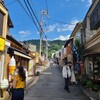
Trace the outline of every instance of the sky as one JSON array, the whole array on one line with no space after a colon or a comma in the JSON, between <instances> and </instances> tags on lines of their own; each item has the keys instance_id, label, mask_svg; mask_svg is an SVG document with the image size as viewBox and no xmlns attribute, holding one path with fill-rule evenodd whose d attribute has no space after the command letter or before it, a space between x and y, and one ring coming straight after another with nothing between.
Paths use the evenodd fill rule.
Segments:
<instances>
[{"instance_id":1,"label":"sky","mask_svg":"<svg viewBox=\"0 0 100 100\"><path fill-rule=\"evenodd\" d=\"M42 18L42 23L42 27L49 41L50 40L56 40L58 39L63 40L67 40L69 37L74 28L76 23L83 20L92 2L92 0L29 0L31 4L39 22L40 22L40 18ZM19 41L29 40L34 39L39 39L40 37L39 31L34 24L30 19L24 10L19 3L18 0L4 0L10 16L14 26L14 28L11 28L9 33L16 39ZM43 13L41 13L45 10L48 10L48 14L47 15L43 15ZM25 6L22 0L19 1ZM43 33L43 40L44 38L45 37ZM39 26L38 23L37 25ZM25 8L26 10L26 7ZM42 14L42 17L41 16Z\"/></svg>"}]
</instances>

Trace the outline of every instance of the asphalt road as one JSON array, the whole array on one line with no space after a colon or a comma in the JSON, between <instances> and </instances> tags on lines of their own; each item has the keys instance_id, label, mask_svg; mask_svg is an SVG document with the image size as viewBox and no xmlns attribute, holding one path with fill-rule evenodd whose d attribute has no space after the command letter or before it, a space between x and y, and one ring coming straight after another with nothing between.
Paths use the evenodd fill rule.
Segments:
<instances>
[{"instance_id":1,"label":"asphalt road","mask_svg":"<svg viewBox=\"0 0 100 100\"><path fill-rule=\"evenodd\" d=\"M48 68L42 75L41 74L38 81L37 84L33 85L30 89L29 88L26 94L25 95L25 99L23 100L87 100L85 96L80 89L78 85L71 85L70 87L70 91L72 92L68 93L64 90L64 79L62 77L60 69L57 67L52 67Z\"/></svg>"}]
</instances>

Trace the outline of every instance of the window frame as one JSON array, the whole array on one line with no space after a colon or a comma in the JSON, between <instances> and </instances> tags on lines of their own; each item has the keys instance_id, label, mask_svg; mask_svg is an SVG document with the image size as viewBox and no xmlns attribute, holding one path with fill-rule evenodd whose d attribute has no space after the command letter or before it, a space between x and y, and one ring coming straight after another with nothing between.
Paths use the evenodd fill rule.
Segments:
<instances>
[{"instance_id":1,"label":"window frame","mask_svg":"<svg viewBox=\"0 0 100 100\"><path fill-rule=\"evenodd\" d=\"M4 23L3 25L4 22L4 14L1 10L0 12L0 17L2 14L2 20L1 18L2 22L1 20L2 23L0 23L1 24L3 24L0 26L1 29L0 32L0 36L4 35L3 34L3 29Z\"/></svg>"}]
</instances>

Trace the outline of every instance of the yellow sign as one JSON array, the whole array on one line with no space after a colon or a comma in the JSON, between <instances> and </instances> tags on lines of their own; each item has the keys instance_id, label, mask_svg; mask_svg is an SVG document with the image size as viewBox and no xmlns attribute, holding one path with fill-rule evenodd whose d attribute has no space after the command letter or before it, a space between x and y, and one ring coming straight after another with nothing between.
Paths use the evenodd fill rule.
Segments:
<instances>
[{"instance_id":1,"label":"yellow sign","mask_svg":"<svg viewBox=\"0 0 100 100\"><path fill-rule=\"evenodd\" d=\"M36 57L40 56L39 55L37 51L36 53Z\"/></svg>"},{"instance_id":2,"label":"yellow sign","mask_svg":"<svg viewBox=\"0 0 100 100\"><path fill-rule=\"evenodd\" d=\"M5 43L5 39L4 39L0 37L0 51L4 51Z\"/></svg>"}]
</instances>

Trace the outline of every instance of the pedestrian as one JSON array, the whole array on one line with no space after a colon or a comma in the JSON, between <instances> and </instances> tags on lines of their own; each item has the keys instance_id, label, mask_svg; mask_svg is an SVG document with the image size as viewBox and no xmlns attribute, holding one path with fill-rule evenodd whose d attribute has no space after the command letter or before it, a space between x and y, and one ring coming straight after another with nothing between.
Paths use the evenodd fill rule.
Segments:
<instances>
[{"instance_id":1,"label":"pedestrian","mask_svg":"<svg viewBox=\"0 0 100 100\"><path fill-rule=\"evenodd\" d=\"M65 63L62 70L62 74L65 80L65 85L64 89L69 93L70 93L69 86L68 86L70 79L71 76L71 72L69 66L69 62L67 63L66 61Z\"/></svg>"},{"instance_id":2,"label":"pedestrian","mask_svg":"<svg viewBox=\"0 0 100 100\"><path fill-rule=\"evenodd\" d=\"M77 83L76 80L74 70L72 65L71 68L71 84L76 84Z\"/></svg>"},{"instance_id":3,"label":"pedestrian","mask_svg":"<svg viewBox=\"0 0 100 100\"><path fill-rule=\"evenodd\" d=\"M16 69L16 73L13 79L13 83L12 88L13 88L12 93L12 100L24 100L24 91L26 84L26 79L25 72L23 67L17 67Z\"/></svg>"}]
</instances>

